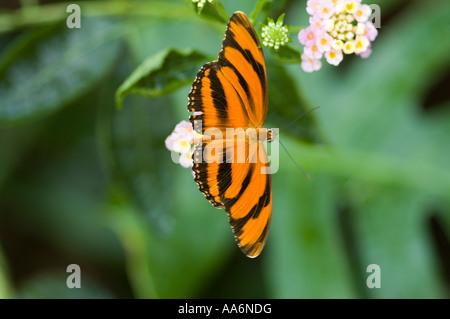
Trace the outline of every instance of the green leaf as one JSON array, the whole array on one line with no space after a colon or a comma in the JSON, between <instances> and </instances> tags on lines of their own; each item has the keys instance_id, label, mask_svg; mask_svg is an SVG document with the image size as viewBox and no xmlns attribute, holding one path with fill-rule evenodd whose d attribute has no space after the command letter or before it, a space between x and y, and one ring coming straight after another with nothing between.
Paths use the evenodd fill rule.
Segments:
<instances>
[{"instance_id":1,"label":"green leaf","mask_svg":"<svg viewBox=\"0 0 450 319\"><path fill-rule=\"evenodd\" d=\"M285 13L282 13L278 18L276 24L283 24L284 22Z\"/></svg>"},{"instance_id":2,"label":"green leaf","mask_svg":"<svg viewBox=\"0 0 450 319\"><path fill-rule=\"evenodd\" d=\"M229 15L223 5L220 0L214 0L212 3L206 0L203 6L201 7L198 6L197 3L192 3L194 7L194 10L203 18L208 19L206 20L216 21L222 23L227 23L229 19Z\"/></svg>"},{"instance_id":3,"label":"green leaf","mask_svg":"<svg viewBox=\"0 0 450 319\"><path fill-rule=\"evenodd\" d=\"M288 44L283 46L282 46L277 50L269 48L268 50L273 57L274 58L279 62L282 63L287 63L292 64L297 63L301 63L301 53L299 50Z\"/></svg>"},{"instance_id":4,"label":"green leaf","mask_svg":"<svg viewBox=\"0 0 450 319\"><path fill-rule=\"evenodd\" d=\"M168 216L165 212L171 205L169 189L173 179L173 166L169 151L164 148L166 136L170 135L176 124L172 110L169 106L172 100L166 96L152 99L132 95L124 101L125 108L118 110L110 105L107 101L112 97L104 95L105 102L100 107L99 127L101 151L108 169L114 179L126 187L134 201L144 214L153 220L155 229L158 229L164 225ZM162 190L167 190L163 195Z\"/></svg>"},{"instance_id":5,"label":"green leaf","mask_svg":"<svg viewBox=\"0 0 450 319\"><path fill-rule=\"evenodd\" d=\"M249 19L254 26L256 26L258 18L262 11L262 15L260 19L261 21L265 21L269 12L270 8L271 8L272 0L259 0L255 6L254 10L252 12L249 17Z\"/></svg>"},{"instance_id":6,"label":"green leaf","mask_svg":"<svg viewBox=\"0 0 450 319\"><path fill-rule=\"evenodd\" d=\"M192 83L198 70L198 66L206 60L206 56L194 50L186 50L180 51L173 49L169 50L164 50L154 55L149 57L140 65L132 73L122 84L118 89L116 93L116 105L121 108L123 99L129 94L137 94L148 97L158 97L169 93L187 84Z\"/></svg>"},{"instance_id":7,"label":"green leaf","mask_svg":"<svg viewBox=\"0 0 450 319\"><path fill-rule=\"evenodd\" d=\"M317 126L315 119L316 114L312 113L292 123L297 117L310 110L315 106L304 99L303 92L297 89L292 77L285 67L272 60L268 60L266 64L269 89L269 105L267 117L267 121L274 127L278 127L282 130L286 129L292 134L306 141L314 141L320 139L318 135Z\"/></svg>"},{"instance_id":8,"label":"green leaf","mask_svg":"<svg viewBox=\"0 0 450 319\"><path fill-rule=\"evenodd\" d=\"M68 29L63 23L53 27L45 27L26 35L10 47L5 53L0 63L0 125L17 123L42 117L52 113L66 105L74 99L88 91L103 78L112 65L118 53L120 32L111 22L99 19L89 19L85 18L81 29Z\"/></svg>"},{"instance_id":9,"label":"green leaf","mask_svg":"<svg viewBox=\"0 0 450 319\"><path fill-rule=\"evenodd\" d=\"M329 178L325 175L312 171L310 166L304 167L312 176L310 181L304 177L284 152L280 149L280 170L272 176L273 186L273 211L270 231L268 236L267 251L266 278L272 288L270 298L353 298L358 296L351 279L353 274L350 272L349 263L342 252L344 248L340 235L339 225L335 209L337 202L335 190L337 180ZM292 150L293 144L287 143L288 148Z\"/></svg>"}]
</instances>

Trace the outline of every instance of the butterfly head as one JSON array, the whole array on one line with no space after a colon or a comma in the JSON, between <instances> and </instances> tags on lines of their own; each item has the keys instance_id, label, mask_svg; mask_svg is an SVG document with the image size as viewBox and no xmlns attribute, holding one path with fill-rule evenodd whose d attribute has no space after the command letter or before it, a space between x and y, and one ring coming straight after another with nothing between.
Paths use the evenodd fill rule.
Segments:
<instances>
[{"instance_id":1,"label":"butterfly head","mask_svg":"<svg viewBox=\"0 0 450 319\"><path fill-rule=\"evenodd\" d=\"M256 135L254 135L258 141L263 142L267 140L268 142L272 142L275 139L276 135L275 131L274 129L258 128L256 130ZM249 129L247 129L247 135L252 136L251 134L248 134Z\"/></svg>"},{"instance_id":2,"label":"butterfly head","mask_svg":"<svg viewBox=\"0 0 450 319\"><path fill-rule=\"evenodd\" d=\"M271 142L275 140L276 134L274 129L267 129L267 138L268 142Z\"/></svg>"}]
</instances>

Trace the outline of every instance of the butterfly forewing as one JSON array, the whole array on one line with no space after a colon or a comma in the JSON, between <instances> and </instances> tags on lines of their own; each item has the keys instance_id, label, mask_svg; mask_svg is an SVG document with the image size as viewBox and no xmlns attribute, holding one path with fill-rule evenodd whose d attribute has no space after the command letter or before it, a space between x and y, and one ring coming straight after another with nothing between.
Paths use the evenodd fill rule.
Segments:
<instances>
[{"instance_id":1,"label":"butterfly forewing","mask_svg":"<svg viewBox=\"0 0 450 319\"><path fill-rule=\"evenodd\" d=\"M236 12L230 19L223 43L223 48L219 55L219 64L225 68L224 75L229 74L227 67L232 70L231 74L235 73L235 78L231 82L244 100L247 111L254 127L258 127L263 125L267 111L268 96L266 70L263 53L259 43L258 37L253 27L247 17L242 12Z\"/></svg>"},{"instance_id":2,"label":"butterfly forewing","mask_svg":"<svg viewBox=\"0 0 450 319\"><path fill-rule=\"evenodd\" d=\"M247 127L250 122L242 100L240 96L233 86L222 73L217 61L205 64L200 70L189 94L189 99L188 110L195 113L189 118L197 133L204 134L208 128L217 128L223 130L230 127ZM201 111L201 114L196 113Z\"/></svg>"},{"instance_id":3,"label":"butterfly forewing","mask_svg":"<svg viewBox=\"0 0 450 319\"><path fill-rule=\"evenodd\" d=\"M230 18L218 60L206 63L198 73L188 97L189 99L188 110L195 113L189 119L198 133L203 134L203 139L195 147L193 156L194 160L193 171L200 190L215 207L225 209L229 216L229 221L238 245L248 257L257 257L263 248L270 223L272 206L271 178L270 174L262 173L262 168L267 168L268 164L266 151L262 142L246 138L227 135L227 128L243 132L249 128L262 127L267 111L267 83L264 59L262 51L259 47L258 37L249 20L242 12L237 12ZM214 129L217 134L212 139L210 132Z\"/></svg>"}]
</instances>

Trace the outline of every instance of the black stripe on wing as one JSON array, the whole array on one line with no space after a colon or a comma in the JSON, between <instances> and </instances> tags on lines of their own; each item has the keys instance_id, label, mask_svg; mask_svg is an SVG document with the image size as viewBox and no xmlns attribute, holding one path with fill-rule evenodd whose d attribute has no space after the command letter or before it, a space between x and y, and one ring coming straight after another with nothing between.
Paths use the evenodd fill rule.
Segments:
<instances>
[{"instance_id":1,"label":"black stripe on wing","mask_svg":"<svg viewBox=\"0 0 450 319\"><path fill-rule=\"evenodd\" d=\"M208 142L203 142L197 144L194 149L193 157L194 163L192 169L194 176L194 180L197 184L199 190L203 193L206 198L214 207L219 208L224 208L222 203L213 196L210 192L210 188L211 186L209 181L211 177L215 178L219 178L219 176L209 176L208 167L210 165L219 165L215 163L208 164L201 156L203 155Z\"/></svg>"},{"instance_id":2,"label":"black stripe on wing","mask_svg":"<svg viewBox=\"0 0 450 319\"><path fill-rule=\"evenodd\" d=\"M223 85L217 77L217 73L220 72L219 69L218 61L214 61L205 64L198 73L188 96L188 111L193 112L202 112L202 114L197 114L191 115L189 119L195 131L200 134L204 133L204 130L209 126L213 126L220 123L224 119L228 119L227 102L224 92ZM206 112L209 119L213 118L217 119L217 123L210 123L204 122L204 115ZM205 85L206 79L209 82Z\"/></svg>"},{"instance_id":3,"label":"black stripe on wing","mask_svg":"<svg viewBox=\"0 0 450 319\"><path fill-rule=\"evenodd\" d=\"M230 215L229 221L233 229L235 236L238 237L242 234L242 228L248 221L250 218L257 219L263 208L270 204L271 186L271 182L270 175L260 175L266 177L266 184L264 192L259 198L257 203L251 209L246 216L238 219L233 219ZM228 210L232 208L225 203L225 209Z\"/></svg>"}]
</instances>

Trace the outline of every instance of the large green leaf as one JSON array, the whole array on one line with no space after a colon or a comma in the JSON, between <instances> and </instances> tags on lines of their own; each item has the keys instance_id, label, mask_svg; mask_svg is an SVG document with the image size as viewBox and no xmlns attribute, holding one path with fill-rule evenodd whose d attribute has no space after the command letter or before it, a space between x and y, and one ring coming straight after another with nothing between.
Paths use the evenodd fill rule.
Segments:
<instances>
[{"instance_id":1,"label":"large green leaf","mask_svg":"<svg viewBox=\"0 0 450 319\"><path fill-rule=\"evenodd\" d=\"M126 95L131 94L137 94L148 97L157 97L165 95L189 83L192 83L198 70L198 65L206 61L206 57L202 54L193 50L186 50L180 51L173 49L169 50L164 50L154 55L149 57L136 68L133 72L122 84L116 92L116 103L119 108L122 106L122 102Z\"/></svg>"},{"instance_id":2,"label":"large green leaf","mask_svg":"<svg viewBox=\"0 0 450 319\"><path fill-rule=\"evenodd\" d=\"M304 92L297 90L294 80L288 71L280 64L270 59L267 59L267 73L269 89L269 104L267 118L268 125L276 126L283 130L285 129L295 136L307 141L317 141L321 139L318 132L314 112L305 117L293 122L297 118L311 109L316 105L311 105L309 101L305 99Z\"/></svg>"},{"instance_id":3,"label":"large green leaf","mask_svg":"<svg viewBox=\"0 0 450 319\"><path fill-rule=\"evenodd\" d=\"M167 107L171 102L169 98L147 99L131 95L125 102L125 107L120 110L113 109L111 104L107 105L102 108L100 121L104 156L109 162L107 167L113 177L124 183L131 193L134 200L147 216L162 223L164 219L168 218L166 211L171 209L173 202L169 199L172 195L170 188L173 182L174 173L170 153L164 146L164 140L171 132L168 123L172 123L174 129L175 125L171 109Z\"/></svg>"},{"instance_id":4,"label":"large green leaf","mask_svg":"<svg viewBox=\"0 0 450 319\"><path fill-rule=\"evenodd\" d=\"M98 19L89 19L85 18L81 29L68 29L63 23L52 27L43 27L26 35L14 43L4 54L0 64L0 124L11 124L39 118L53 112L66 105L72 100L91 89L93 85L103 78L114 62L119 48L119 38L121 34L111 21Z\"/></svg>"},{"instance_id":5,"label":"large green leaf","mask_svg":"<svg viewBox=\"0 0 450 319\"><path fill-rule=\"evenodd\" d=\"M311 180L306 179L285 154L280 153L280 171L273 175L273 209L271 227L267 247L266 278L271 286L270 297L275 298L348 298L357 297L352 281L353 276L347 256L343 254L344 244L340 232L336 207L338 202L336 195L336 180L315 172L305 167L312 176Z\"/></svg>"},{"instance_id":6,"label":"large green leaf","mask_svg":"<svg viewBox=\"0 0 450 319\"><path fill-rule=\"evenodd\" d=\"M367 296L377 298L437 298L442 297L445 291L442 285L442 278L438 271L438 259L432 246L431 235L428 222L428 217L424 214L428 209L428 198L422 193L415 193L408 190L388 187L379 190L365 186L355 186L359 188L360 196L365 193L375 192L384 195L377 198L368 195L366 200L360 201L351 208L356 228L356 238L359 239L356 244L360 251L362 272L369 264L376 264L380 266L381 274L381 288L377 289L365 287ZM370 274L366 273L365 278Z\"/></svg>"}]
</instances>

